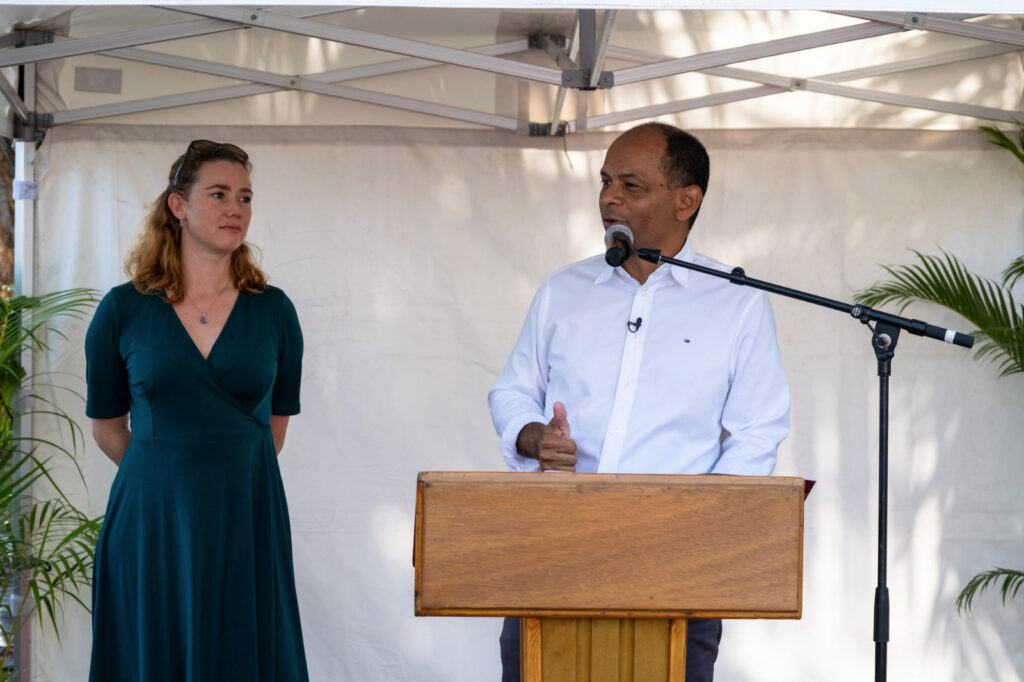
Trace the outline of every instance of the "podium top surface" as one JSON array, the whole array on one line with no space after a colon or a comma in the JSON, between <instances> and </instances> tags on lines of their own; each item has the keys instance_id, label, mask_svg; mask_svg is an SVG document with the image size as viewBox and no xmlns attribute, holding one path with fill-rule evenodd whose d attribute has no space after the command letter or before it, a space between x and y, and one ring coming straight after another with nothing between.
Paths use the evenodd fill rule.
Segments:
<instances>
[{"instance_id":1,"label":"podium top surface","mask_svg":"<svg viewBox=\"0 0 1024 682\"><path fill-rule=\"evenodd\" d=\"M798 478L771 477L463 472L426 472L419 474L414 557L416 568L416 611L418 615L541 615L575 617L674 617L799 618L801 606L802 544L804 481Z\"/></svg>"}]
</instances>

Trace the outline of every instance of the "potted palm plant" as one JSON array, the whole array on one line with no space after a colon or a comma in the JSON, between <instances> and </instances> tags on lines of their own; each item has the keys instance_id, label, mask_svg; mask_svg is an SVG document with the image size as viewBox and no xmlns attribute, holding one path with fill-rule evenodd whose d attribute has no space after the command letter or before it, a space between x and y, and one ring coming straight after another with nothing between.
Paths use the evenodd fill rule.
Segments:
<instances>
[{"instance_id":1,"label":"potted palm plant","mask_svg":"<svg viewBox=\"0 0 1024 682\"><path fill-rule=\"evenodd\" d=\"M1024 274L1024 256L1019 256L1010 263L997 281L974 274L952 254L945 252L940 256L922 254L915 251L917 262L909 265L883 266L891 278L873 285L854 296L858 302L874 307L890 303L898 305L901 310L914 301L925 301L940 305L959 314L975 326L972 335L977 339L975 358L993 361L1002 377L1024 372L1024 305L1016 303L1011 290ZM1024 584L1024 570L997 568L975 575L963 589L956 600L957 612L970 611L974 598L990 586L1000 586L1003 603L1017 595ZM1005 132L993 127L981 127L992 143L1007 149L1024 164L1024 124L1018 124L1018 140L1013 140Z\"/></svg>"},{"instance_id":2,"label":"potted palm plant","mask_svg":"<svg viewBox=\"0 0 1024 682\"><path fill-rule=\"evenodd\" d=\"M67 413L35 390L41 385L37 378L27 376L22 364L22 353L47 350L47 335L60 333L53 322L62 317L79 317L97 301L94 290L74 289L34 297L22 296L0 300L0 563L0 681L15 679L14 646L33 613L38 613L43 623L49 623L59 638L59 614L69 600L87 608L82 596L91 579L94 550L102 518L89 518L72 503L50 474L54 457L67 457L78 466L74 456L83 432ZM60 429L69 435L66 443L19 434L19 422L23 416L56 420ZM49 490L44 498L33 497L33 492L43 489Z\"/></svg>"}]
</instances>

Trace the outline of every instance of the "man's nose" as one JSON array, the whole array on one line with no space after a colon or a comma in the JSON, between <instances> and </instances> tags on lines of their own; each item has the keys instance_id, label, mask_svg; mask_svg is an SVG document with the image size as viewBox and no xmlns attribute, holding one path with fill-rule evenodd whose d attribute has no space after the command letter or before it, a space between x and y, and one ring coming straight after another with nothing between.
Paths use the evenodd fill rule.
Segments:
<instances>
[{"instance_id":1,"label":"man's nose","mask_svg":"<svg viewBox=\"0 0 1024 682\"><path fill-rule=\"evenodd\" d=\"M602 188L599 198L600 205L615 205L621 203L621 195L614 185L609 185Z\"/></svg>"}]
</instances>

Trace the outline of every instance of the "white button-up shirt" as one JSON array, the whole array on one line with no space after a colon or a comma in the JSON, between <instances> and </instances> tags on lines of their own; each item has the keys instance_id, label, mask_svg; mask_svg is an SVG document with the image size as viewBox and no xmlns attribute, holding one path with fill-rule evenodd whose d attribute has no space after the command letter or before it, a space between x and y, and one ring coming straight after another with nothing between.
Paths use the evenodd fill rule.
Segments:
<instances>
[{"instance_id":1,"label":"white button-up shirt","mask_svg":"<svg viewBox=\"0 0 1024 682\"><path fill-rule=\"evenodd\" d=\"M774 467L777 448L789 431L789 391L782 366L770 304L765 293L712 276L663 263L642 286L623 270L607 266L602 254L561 269L546 280L536 295L513 351L488 398L506 464L512 471L537 471L539 462L516 453L516 438L527 423L551 421L555 401L565 404L571 437L577 443L577 472L768 475ZM677 258L728 272L729 267L695 252L688 241Z\"/></svg>"}]
</instances>

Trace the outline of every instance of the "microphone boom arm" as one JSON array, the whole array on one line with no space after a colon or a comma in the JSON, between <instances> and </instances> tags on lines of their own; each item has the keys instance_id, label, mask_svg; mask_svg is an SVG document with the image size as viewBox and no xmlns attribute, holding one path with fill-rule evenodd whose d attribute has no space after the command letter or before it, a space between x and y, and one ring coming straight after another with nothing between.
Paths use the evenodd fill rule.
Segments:
<instances>
[{"instance_id":1,"label":"microphone boom arm","mask_svg":"<svg viewBox=\"0 0 1024 682\"><path fill-rule=\"evenodd\" d=\"M734 284L752 287L846 313L866 324L872 322L890 325L918 336L924 336L967 348L972 348L974 341L972 336L914 319L906 318L877 310L863 305L847 303L748 277L742 267L737 267L728 273L704 266L664 256L660 250L639 248L634 251L638 258L655 264L666 263L728 280Z\"/></svg>"}]
</instances>

